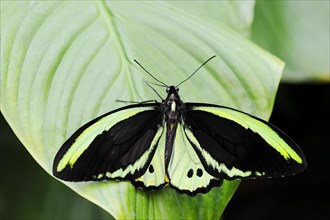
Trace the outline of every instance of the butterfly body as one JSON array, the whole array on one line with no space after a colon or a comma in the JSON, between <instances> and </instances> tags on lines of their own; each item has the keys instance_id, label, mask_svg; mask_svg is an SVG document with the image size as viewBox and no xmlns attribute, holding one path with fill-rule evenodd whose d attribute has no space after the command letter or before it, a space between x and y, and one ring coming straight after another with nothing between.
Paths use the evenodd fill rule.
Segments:
<instances>
[{"instance_id":1,"label":"butterfly body","mask_svg":"<svg viewBox=\"0 0 330 220\"><path fill-rule=\"evenodd\" d=\"M182 106L183 104L178 94L178 88L173 87L175 86L170 86L167 90L168 95L166 99L162 101L162 105L160 107L160 112L161 110L163 117L164 115L165 124L167 132L166 135L165 153L164 157L165 163L165 172L167 180L168 180L167 168L172 154L172 148L174 141L176 133L176 130L179 122L182 122Z\"/></svg>"}]
</instances>

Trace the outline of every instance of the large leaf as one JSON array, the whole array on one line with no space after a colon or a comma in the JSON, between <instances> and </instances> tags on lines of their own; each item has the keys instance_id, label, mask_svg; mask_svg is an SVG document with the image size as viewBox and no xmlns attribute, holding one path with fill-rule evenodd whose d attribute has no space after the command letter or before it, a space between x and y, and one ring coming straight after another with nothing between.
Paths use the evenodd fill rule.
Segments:
<instances>
[{"instance_id":1,"label":"large leaf","mask_svg":"<svg viewBox=\"0 0 330 220\"><path fill-rule=\"evenodd\" d=\"M321 82L330 82L330 1L315 1L257 1L255 8L255 18L252 27L252 37L253 41L282 59L287 64L283 76L283 80L289 82L300 82L304 81Z\"/></svg>"},{"instance_id":2,"label":"large leaf","mask_svg":"<svg viewBox=\"0 0 330 220\"><path fill-rule=\"evenodd\" d=\"M208 102L231 106L264 118L269 117L283 66L282 62L245 39L221 22L216 23L199 16L185 12L184 6L166 2L133 2L67 1L31 2L1 2L1 111L18 137L34 158L47 172L51 173L54 156L64 141L79 127L96 116L114 109L122 105L116 99L141 101L157 98L156 94L143 83L143 79L152 80L132 60L136 59L158 78L168 84L177 84L188 76L205 60L216 53L217 58L208 63L199 73L180 87L180 93L183 101ZM135 188L128 182L108 182L98 183L64 183L81 195L99 205L117 218L219 218L238 185L238 181L228 181L220 188L213 189L207 195L198 195L193 198L180 194L168 187L157 192L145 193ZM220 3L217 7L228 7ZM160 90L161 95L165 95L164 91ZM244 4L236 3L243 8ZM249 3L246 7L251 8Z\"/></svg>"},{"instance_id":3,"label":"large leaf","mask_svg":"<svg viewBox=\"0 0 330 220\"><path fill-rule=\"evenodd\" d=\"M232 1L208 1L206 4L205 1L196 1L192 4L186 1L175 1L171 2L172 8L180 11L179 14L191 14L197 17L201 22L205 23L212 23L216 25L220 22L226 25L235 30L241 34L246 37L250 36L250 28L253 21L254 13L254 9L255 1L246 1L234 0Z\"/></svg>"}]
</instances>

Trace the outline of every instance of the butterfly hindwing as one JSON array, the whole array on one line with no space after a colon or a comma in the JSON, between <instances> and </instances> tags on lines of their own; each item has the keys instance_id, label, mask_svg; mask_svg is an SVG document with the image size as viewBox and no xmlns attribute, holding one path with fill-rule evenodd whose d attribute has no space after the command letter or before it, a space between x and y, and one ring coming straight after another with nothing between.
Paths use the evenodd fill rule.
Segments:
<instances>
[{"instance_id":1,"label":"butterfly hindwing","mask_svg":"<svg viewBox=\"0 0 330 220\"><path fill-rule=\"evenodd\" d=\"M162 126L162 134L157 144L156 150L151 161L143 175L136 179L132 180L133 185L134 185L143 189L148 190L153 190L161 187L168 183L168 178L166 177L165 170L164 156L165 150L165 139L166 135L164 130Z\"/></svg>"},{"instance_id":2,"label":"butterfly hindwing","mask_svg":"<svg viewBox=\"0 0 330 220\"><path fill-rule=\"evenodd\" d=\"M185 132L188 138L203 164L206 170L213 176L217 178L231 179L244 178L270 177L291 175L303 171L306 166L306 161L303 154L294 141L293 141L280 130L267 122L245 113L229 108L220 106L205 104L185 103L186 109L184 113Z\"/></svg>"},{"instance_id":3,"label":"butterfly hindwing","mask_svg":"<svg viewBox=\"0 0 330 220\"><path fill-rule=\"evenodd\" d=\"M167 172L169 177L171 186L178 190L179 192L183 192L191 196L195 195L198 193L205 193L209 191L213 186L219 186L222 184L222 180L218 179L211 175L205 170L203 165L200 159L196 153L193 147L189 141L184 131L184 126L179 122L178 125L174 127L176 130L171 153L170 160L167 168Z\"/></svg>"},{"instance_id":4,"label":"butterfly hindwing","mask_svg":"<svg viewBox=\"0 0 330 220\"><path fill-rule=\"evenodd\" d=\"M162 135L162 128L163 116L157 109L160 104L155 103L151 104L143 104L127 106L108 113L97 118L88 123L75 132L63 145L57 154L54 161L53 172L55 176L67 181L100 181L106 179L116 179L129 180L141 176L147 168L155 152L159 140Z\"/></svg>"}]
</instances>

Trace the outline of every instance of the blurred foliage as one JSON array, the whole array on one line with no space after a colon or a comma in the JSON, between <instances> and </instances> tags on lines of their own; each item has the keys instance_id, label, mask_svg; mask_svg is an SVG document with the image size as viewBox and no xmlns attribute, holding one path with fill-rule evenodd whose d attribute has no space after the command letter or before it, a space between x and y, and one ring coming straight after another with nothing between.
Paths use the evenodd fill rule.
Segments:
<instances>
[{"instance_id":1,"label":"blurred foliage","mask_svg":"<svg viewBox=\"0 0 330 220\"><path fill-rule=\"evenodd\" d=\"M317 0L315 1L257 1L255 7L255 15L252 27L252 40L265 49L282 59L286 64L283 76L282 81L294 83L305 82L330 82L330 1Z\"/></svg>"}]
</instances>

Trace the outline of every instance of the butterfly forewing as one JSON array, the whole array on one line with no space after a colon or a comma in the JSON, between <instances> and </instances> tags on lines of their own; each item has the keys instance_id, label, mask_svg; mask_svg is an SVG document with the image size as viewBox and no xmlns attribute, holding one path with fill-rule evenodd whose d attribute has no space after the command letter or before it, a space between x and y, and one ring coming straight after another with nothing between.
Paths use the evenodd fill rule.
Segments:
<instances>
[{"instance_id":1,"label":"butterfly forewing","mask_svg":"<svg viewBox=\"0 0 330 220\"><path fill-rule=\"evenodd\" d=\"M195 150L207 171L215 177L228 179L245 178L267 177L291 175L303 171L307 165L304 156L298 146L288 137L281 131L274 126L266 122L245 113L229 108L215 105L203 104L186 103L185 119L185 131L189 140L192 144Z\"/></svg>"},{"instance_id":2,"label":"butterfly forewing","mask_svg":"<svg viewBox=\"0 0 330 220\"><path fill-rule=\"evenodd\" d=\"M53 171L54 175L64 180L71 181L83 181L113 179L129 179L136 178L142 175L145 171L155 152L157 144L162 134L162 128L163 116L157 109L159 104L143 104L128 106L108 113L93 120L82 127L71 136L63 145L57 154L54 161Z\"/></svg>"}]
</instances>

